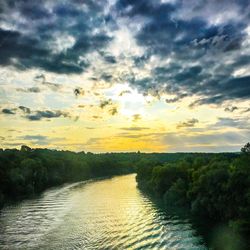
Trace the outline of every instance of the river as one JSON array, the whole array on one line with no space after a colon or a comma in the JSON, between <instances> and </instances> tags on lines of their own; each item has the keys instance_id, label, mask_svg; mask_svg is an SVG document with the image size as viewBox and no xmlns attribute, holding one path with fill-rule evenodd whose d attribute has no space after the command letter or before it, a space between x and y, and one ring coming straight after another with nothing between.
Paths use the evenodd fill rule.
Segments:
<instances>
[{"instance_id":1,"label":"river","mask_svg":"<svg viewBox=\"0 0 250 250\"><path fill-rule=\"evenodd\" d=\"M171 249L200 250L207 249L204 244L201 237L197 234L190 221L168 213L153 202L137 188L134 174L131 175L121 176L105 179L67 185L51 189L45 192L37 198L23 201L15 205L5 207L0 213L0 249L49 249L53 250L60 249L134 249Z\"/></svg>"}]
</instances>

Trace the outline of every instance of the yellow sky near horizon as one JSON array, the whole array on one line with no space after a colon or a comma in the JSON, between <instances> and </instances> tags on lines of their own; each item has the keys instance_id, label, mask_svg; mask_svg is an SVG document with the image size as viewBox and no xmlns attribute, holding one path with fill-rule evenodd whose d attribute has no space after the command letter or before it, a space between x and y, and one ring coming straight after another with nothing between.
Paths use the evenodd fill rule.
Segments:
<instances>
[{"instance_id":1,"label":"yellow sky near horizon","mask_svg":"<svg viewBox=\"0 0 250 250\"><path fill-rule=\"evenodd\" d=\"M21 91L13 94L19 84L14 74L11 91L9 83L2 87L9 103L0 105L2 109L7 108L12 109L14 114L2 114L0 123L1 133L1 146L5 148L17 148L24 144L34 148L45 147L63 150L101 152L124 152L131 151L158 152L193 151L227 151L236 150L248 139L240 128L233 127L224 119L232 119L232 113L225 110L229 103L221 107L214 105L203 105L195 107L188 106L194 101L193 97L188 97L176 103L166 103L165 99L170 97L163 93L160 97L149 95L145 96L127 84L116 84L112 83L108 86L98 85L94 83L86 89L84 84L78 84L81 76L72 77L72 82L77 83L72 86L68 84L70 77L66 75L66 79L60 78L63 86L60 90L51 90L50 86L45 86L43 92L28 94ZM40 82L33 80L38 73L32 72L17 72L22 82L28 82L26 89L36 84L40 86ZM55 117L45 117L32 120L32 113L38 110L43 111L59 110L65 112ZM234 113L234 117L240 120L247 119L239 111L243 111L248 102L238 104L238 110ZM74 88L82 89L82 93L76 96L74 94ZM30 109L30 113L26 113L18 107L25 106ZM239 141L231 140L239 134ZM49 82L55 79L51 76ZM225 117L221 121L220 117Z\"/></svg>"}]
</instances>

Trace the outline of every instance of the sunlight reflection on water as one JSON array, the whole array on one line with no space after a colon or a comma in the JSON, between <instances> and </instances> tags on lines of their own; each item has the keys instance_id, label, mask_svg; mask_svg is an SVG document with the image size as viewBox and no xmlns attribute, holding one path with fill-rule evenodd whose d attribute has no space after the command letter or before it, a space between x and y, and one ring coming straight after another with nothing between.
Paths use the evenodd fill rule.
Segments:
<instances>
[{"instance_id":1,"label":"sunlight reflection on water","mask_svg":"<svg viewBox=\"0 0 250 250\"><path fill-rule=\"evenodd\" d=\"M198 236L188 220L181 219L176 216L171 216L161 210L136 188L135 174L113 178L84 183L79 183L47 191L39 198L22 202L15 206L10 206L3 209L0 215L0 249L7 249L122 249L186 249L200 250L207 249L204 245L202 238Z\"/></svg>"}]
</instances>

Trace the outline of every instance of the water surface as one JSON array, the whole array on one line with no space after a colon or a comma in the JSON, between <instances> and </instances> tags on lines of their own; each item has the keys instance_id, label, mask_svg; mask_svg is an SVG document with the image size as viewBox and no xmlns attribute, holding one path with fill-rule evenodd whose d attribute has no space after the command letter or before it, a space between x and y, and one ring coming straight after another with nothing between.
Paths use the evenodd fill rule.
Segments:
<instances>
[{"instance_id":1,"label":"water surface","mask_svg":"<svg viewBox=\"0 0 250 250\"><path fill-rule=\"evenodd\" d=\"M151 201L150 199L138 190L136 186L135 175L113 177L115 178L73 184L49 190L38 198L21 202L18 205L5 207L0 214L0 249L85 249L181 249L190 250L188 249L201 250L206 249L201 237L196 232L189 220L185 219L169 214Z\"/></svg>"}]
</instances>

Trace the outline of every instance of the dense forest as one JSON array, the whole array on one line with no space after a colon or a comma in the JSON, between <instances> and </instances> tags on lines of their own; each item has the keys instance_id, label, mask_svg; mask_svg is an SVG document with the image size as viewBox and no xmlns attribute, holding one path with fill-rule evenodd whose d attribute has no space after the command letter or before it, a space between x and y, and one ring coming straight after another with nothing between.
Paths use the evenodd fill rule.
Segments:
<instances>
[{"instance_id":1,"label":"dense forest","mask_svg":"<svg viewBox=\"0 0 250 250\"><path fill-rule=\"evenodd\" d=\"M81 152L77 153L68 151L61 151L45 149L33 149L23 145L20 150L14 149L0 149L0 207L9 201L18 200L41 193L47 188L69 182L81 181L97 177L125 174L135 172L135 169L140 169L145 175L145 179L150 177L148 172L149 168L157 165L161 166L166 163L171 164L180 160L188 166L188 158L192 159L196 158L205 160L212 157L215 154L193 153L149 153L149 154L137 152L138 153L115 153L97 154ZM226 154L227 158L235 157L235 154ZM139 180L143 181L142 174L138 172Z\"/></svg>"},{"instance_id":2,"label":"dense forest","mask_svg":"<svg viewBox=\"0 0 250 250\"><path fill-rule=\"evenodd\" d=\"M166 206L185 207L197 218L201 218L204 224L208 223L212 226L220 225L224 225L243 236L250 236L250 144L248 143L241 149L241 153L235 154L218 154L202 156L192 155L191 154L175 162L170 163L156 164L152 161L137 163L137 182L141 188L161 198L164 202Z\"/></svg>"},{"instance_id":3,"label":"dense forest","mask_svg":"<svg viewBox=\"0 0 250 250\"><path fill-rule=\"evenodd\" d=\"M86 153L84 152L76 153L68 151L60 151L44 149L32 149L26 146L22 146L21 150L13 149L0 150L0 207L4 205L7 202L14 200L19 200L23 198L37 194L43 191L47 188L69 182L74 182L81 181L96 177L116 175L131 173L134 169L132 167L137 158L137 154L100 154Z\"/></svg>"}]
</instances>

